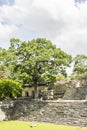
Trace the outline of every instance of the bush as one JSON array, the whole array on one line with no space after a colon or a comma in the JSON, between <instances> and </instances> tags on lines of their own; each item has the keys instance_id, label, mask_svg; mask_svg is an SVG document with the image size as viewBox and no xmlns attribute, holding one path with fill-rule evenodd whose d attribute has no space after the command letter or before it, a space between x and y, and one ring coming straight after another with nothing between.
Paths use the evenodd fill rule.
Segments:
<instances>
[{"instance_id":1,"label":"bush","mask_svg":"<svg viewBox=\"0 0 87 130\"><path fill-rule=\"evenodd\" d=\"M19 83L12 80L4 79L2 80L0 80L0 98L3 99L13 98L21 96L22 91L22 87Z\"/></svg>"}]
</instances>

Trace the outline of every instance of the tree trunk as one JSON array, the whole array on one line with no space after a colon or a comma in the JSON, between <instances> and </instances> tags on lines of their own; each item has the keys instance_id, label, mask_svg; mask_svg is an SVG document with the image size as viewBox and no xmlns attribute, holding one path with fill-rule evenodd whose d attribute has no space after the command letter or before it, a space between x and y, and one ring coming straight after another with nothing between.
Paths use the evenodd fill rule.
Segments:
<instances>
[{"instance_id":1,"label":"tree trunk","mask_svg":"<svg viewBox=\"0 0 87 130\"><path fill-rule=\"evenodd\" d=\"M37 99L38 97L38 86L36 82L34 85L34 90L35 94L34 98Z\"/></svg>"},{"instance_id":2,"label":"tree trunk","mask_svg":"<svg viewBox=\"0 0 87 130\"><path fill-rule=\"evenodd\" d=\"M38 97L38 82L37 84L38 79L36 75L33 76L34 89L34 99L37 99Z\"/></svg>"}]
</instances>

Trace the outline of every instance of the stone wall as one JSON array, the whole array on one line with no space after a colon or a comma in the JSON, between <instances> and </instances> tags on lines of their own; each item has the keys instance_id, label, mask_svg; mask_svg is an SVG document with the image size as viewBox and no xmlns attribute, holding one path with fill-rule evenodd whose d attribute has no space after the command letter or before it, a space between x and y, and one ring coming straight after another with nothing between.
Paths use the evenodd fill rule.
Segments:
<instances>
[{"instance_id":1,"label":"stone wall","mask_svg":"<svg viewBox=\"0 0 87 130\"><path fill-rule=\"evenodd\" d=\"M82 78L84 79L79 79L70 81L68 82L68 86L66 91L63 97L63 99L68 100L83 100L87 99L87 79Z\"/></svg>"},{"instance_id":2,"label":"stone wall","mask_svg":"<svg viewBox=\"0 0 87 130\"><path fill-rule=\"evenodd\" d=\"M65 80L58 81L54 84L53 88L54 92L54 94L56 93L56 98L55 98L55 94L54 97L54 99L60 99L58 98L62 98L64 100L83 100L87 98L87 79L83 78L79 79L78 79L67 81L63 81Z\"/></svg>"},{"instance_id":3,"label":"stone wall","mask_svg":"<svg viewBox=\"0 0 87 130\"><path fill-rule=\"evenodd\" d=\"M49 98L49 95L50 90L53 90L54 94L53 98L56 99L71 100L83 100L87 98L87 79L83 78L82 79L68 80L70 81L62 80L58 81L52 86L46 87L48 86L43 87L45 86L39 86L38 88L38 92L42 98L47 92L47 95ZM33 88L25 87L22 93L22 96L28 97L29 96L33 98L34 96L34 86ZM47 100L47 97L45 95L46 98Z\"/></svg>"},{"instance_id":4,"label":"stone wall","mask_svg":"<svg viewBox=\"0 0 87 130\"><path fill-rule=\"evenodd\" d=\"M54 99L56 99L63 98L63 97L70 85L69 81L61 80L59 81L57 81L52 88L54 91Z\"/></svg>"},{"instance_id":5,"label":"stone wall","mask_svg":"<svg viewBox=\"0 0 87 130\"><path fill-rule=\"evenodd\" d=\"M58 124L63 125L71 125L82 126L86 126L87 128L87 100L67 100L47 101L33 100L29 100L27 97L26 99L14 100L9 100L1 102L0 103L0 108L1 114L0 112L0 117L3 117L4 120L16 120L33 121L46 122Z\"/></svg>"}]
</instances>

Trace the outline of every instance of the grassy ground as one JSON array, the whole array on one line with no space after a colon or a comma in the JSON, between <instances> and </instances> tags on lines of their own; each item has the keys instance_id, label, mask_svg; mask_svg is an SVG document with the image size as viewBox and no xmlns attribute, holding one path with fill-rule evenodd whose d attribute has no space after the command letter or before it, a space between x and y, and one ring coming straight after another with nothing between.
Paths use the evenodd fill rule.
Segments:
<instances>
[{"instance_id":1,"label":"grassy ground","mask_svg":"<svg viewBox=\"0 0 87 130\"><path fill-rule=\"evenodd\" d=\"M87 128L74 127L70 126L62 126L50 124L46 124L40 123L42 124L38 123L25 122L19 121L3 121L5 122L0 122L0 130L33 130L31 129L36 130L87 130Z\"/></svg>"}]
</instances>

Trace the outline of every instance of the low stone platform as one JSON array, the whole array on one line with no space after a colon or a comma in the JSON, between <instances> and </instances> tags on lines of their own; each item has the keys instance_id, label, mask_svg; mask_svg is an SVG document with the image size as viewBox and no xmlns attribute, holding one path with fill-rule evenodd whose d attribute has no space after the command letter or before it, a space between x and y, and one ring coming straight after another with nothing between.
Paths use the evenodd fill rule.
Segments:
<instances>
[{"instance_id":1,"label":"low stone platform","mask_svg":"<svg viewBox=\"0 0 87 130\"><path fill-rule=\"evenodd\" d=\"M20 100L7 100L0 102L0 109L4 114L5 116L5 120L15 120L32 121L45 122L58 124L61 125L68 125L79 126L83 126L87 127L87 100L57 100L45 101L35 100L24 99Z\"/></svg>"}]
</instances>

